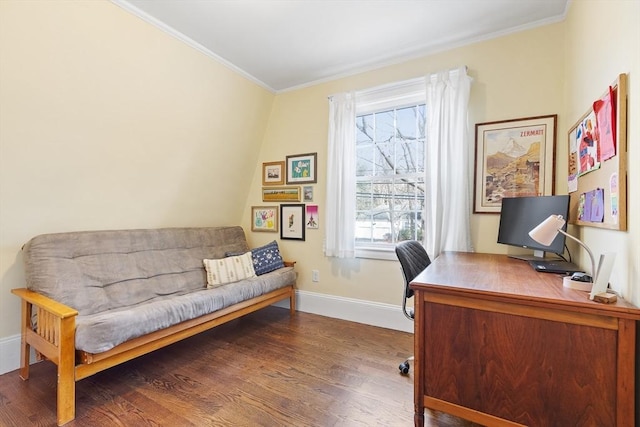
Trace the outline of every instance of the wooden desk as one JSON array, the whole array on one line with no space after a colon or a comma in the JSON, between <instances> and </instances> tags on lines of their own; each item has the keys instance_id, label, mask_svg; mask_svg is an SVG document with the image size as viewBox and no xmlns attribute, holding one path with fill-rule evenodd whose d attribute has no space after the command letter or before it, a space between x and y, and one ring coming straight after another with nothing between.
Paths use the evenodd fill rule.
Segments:
<instances>
[{"instance_id":1,"label":"wooden desk","mask_svg":"<svg viewBox=\"0 0 640 427\"><path fill-rule=\"evenodd\" d=\"M502 255L467 253L443 253L411 283L411 287L415 292L415 351L414 374L415 426L423 426L425 407L485 425L496 426L634 426L636 329L640 310L619 298L617 303L608 305L589 301L588 293L564 288L560 275L536 272L525 262Z\"/></svg>"}]
</instances>

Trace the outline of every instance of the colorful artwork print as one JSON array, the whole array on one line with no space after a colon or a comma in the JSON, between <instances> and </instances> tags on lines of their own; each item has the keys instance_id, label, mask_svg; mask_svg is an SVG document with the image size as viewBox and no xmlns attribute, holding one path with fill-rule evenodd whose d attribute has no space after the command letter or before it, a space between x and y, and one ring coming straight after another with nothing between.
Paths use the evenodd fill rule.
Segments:
<instances>
[{"instance_id":1,"label":"colorful artwork print","mask_svg":"<svg viewBox=\"0 0 640 427\"><path fill-rule=\"evenodd\" d=\"M252 207L252 231L269 231L274 232L278 231L278 208L274 206L272 207Z\"/></svg>"},{"instance_id":2,"label":"colorful artwork print","mask_svg":"<svg viewBox=\"0 0 640 427\"><path fill-rule=\"evenodd\" d=\"M618 173L613 173L610 177L609 183L610 193L610 206L612 219L614 224L618 223Z\"/></svg>"},{"instance_id":3,"label":"colorful artwork print","mask_svg":"<svg viewBox=\"0 0 640 427\"><path fill-rule=\"evenodd\" d=\"M591 171L599 168L600 164L598 154L599 149L598 144L596 124L596 115L592 110L591 113L582 120L576 129L576 143L578 155L578 161L579 175L583 175Z\"/></svg>"},{"instance_id":4,"label":"colorful artwork print","mask_svg":"<svg viewBox=\"0 0 640 427\"><path fill-rule=\"evenodd\" d=\"M300 183L316 183L317 181L316 173L317 153L310 153L308 154L292 155L286 157L287 175L286 180L287 184Z\"/></svg>"},{"instance_id":5,"label":"colorful artwork print","mask_svg":"<svg viewBox=\"0 0 640 427\"><path fill-rule=\"evenodd\" d=\"M503 198L510 197L553 195L554 171L554 158L557 115L541 116L476 124L476 150L474 204L474 213L500 213Z\"/></svg>"},{"instance_id":6,"label":"colorful artwork print","mask_svg":"<svg viewBox=\"0 0 640 427\"><path fill-rule=\"evenodd\" d=\"M540 157L547 131L546 124L526 127L508 128L485 132L485 151L486 155L484 165L485 192L483 206L501 206L502 197L511 197L534 196L540 195Z\"/></svg>"},{"instance_id":7,"label":"colorful artwork print","mask_svg":"<svg viewBox=\"0 0 640 427\"><path fill-rule=\"evenodd\" d=\"M319 222L318 205L306 205L306 227L310 229L319 229Z\"/></svg>"},{"instance_id":8,"label":"colorful artwork print","mask_svg":"<svg viewBox=\"0 0 640 427\"><path fill-rule=\"evenodd\" d=\"M311 160L300 160L293 163L292 178L297 179L302 178L306 178L310 177L311 171Z\"/></svg>"},{"instance_id":9,"label":"colorful artwork print","mask_svg":"<svg viewBox=\"0 0 640 427\"><path fill-rule=\"evenodd\" d=\"M305 240L305 204L293 204L291 205L280 205L281 231L280 239Z\"/></svg>"},{"instance_id":10,"label":"colorful artwork print","mask_svg":"<svg viewBox=\"0 0 640 427\"><path fill-rule=\"evenodd\" d=\"M284 175L285 165L285 161L278 161L274 162L267 162L263 163L263 185L279 185L284 184L285 179Z\"/></svg>"},{"instance_id":11,"label":"colorful artwork print","mask_svg":"<svg viewBox=\"0 0 640 427\"><path fill-rule=\"evenodd\" d=\"M313 187L311 186L304 186L303 189L303 199L305 202L309 202L313 201Z\"/></svg>"},{"instance_id":12,"label":"colorful artwork print","mask_svg":"<svg viewBox=\"0 0 640 427\"><path fill-rule=\"evenodd\" d=\"M280 179L281 173L280 167L276 166L267 166L266 170L267 176L267 178L272 179Z\"/></svg>"},{"instance_id":13,"label":"colorful artwork print","mask_svg":"<svg viewBox=\"0 0 640 427\"><path fill-rule=\"evenodd\" d=\"M615 93L612 87L609 87L607 94L601 99L594 102L593 109L596 117L598 140L600 147L600 161L605 161L612 157L616 154L616 132L615 125L616 121L615 106Z\"/></svg>"},{"instance_id":14,"label":"colorful artwork print","mask_svg":"<svg viewBox=\"0 0 640 427\"><path fill-rule=\"evenodd\" d=\"M264 202L275 202L296 201L300 201L301 196L300 193L300 187L296 186L290 187L263 187L262 192L262 198Z\"/></svg>"},{"instance_id":15,"label":"colorful artwork print","mask_svg":"<svg viewBox=\"0 0 640 427\"><path fill-rule=\"evenodd\" d=\"M604 189L596 189L580 195L578 210L578 219L587 222L602 222L604 218Z\"/></svg>"},{"instance_id":16,"label":"colorful artwork print","mask_svg":"<svg viewBox=\"0 0 640 427\"><path fill-rule=\"evenodd\" d=\"M568 192L571 193L577 191L578 187L578 157L576 137L576 131L574 128L569 135L569 142L568 165Z\"/></svg>"},{"instance_id":17,"label":"colorful artwork print","mask_svg":"<svg viewBox=\"0 0 640 427\"><path fill-rule=\"evenodd\" d=\"M275 225L275 213L271 210L257 210L254 219L254 224L256 228L261 228L272 229Z\"/></svg>"}]
</instances>

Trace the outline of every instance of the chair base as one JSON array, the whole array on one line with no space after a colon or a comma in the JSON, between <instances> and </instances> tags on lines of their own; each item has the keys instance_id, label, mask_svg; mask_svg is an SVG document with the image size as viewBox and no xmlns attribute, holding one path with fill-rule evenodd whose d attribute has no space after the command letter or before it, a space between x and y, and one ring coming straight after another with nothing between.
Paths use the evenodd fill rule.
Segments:
<instances>
[{"instance_id":1,"label":"chair base","mask_svg":"<svg viewBox=\"0 0 640 427\"><path fill-rule=\"evenodd\" d=\"M408 374L410 369L410 365L409 362L414 360L414 356L411 356L402 363L399 366L400 373L403 375L407 375Z\"/></svg>"}]
</instances>

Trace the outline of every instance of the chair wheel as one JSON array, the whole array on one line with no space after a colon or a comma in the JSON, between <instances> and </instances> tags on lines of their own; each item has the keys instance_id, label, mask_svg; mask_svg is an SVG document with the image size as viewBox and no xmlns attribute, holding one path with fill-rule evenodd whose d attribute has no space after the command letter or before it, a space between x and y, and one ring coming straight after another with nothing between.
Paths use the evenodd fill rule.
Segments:
<instances>
[{"instance_id":1,"label":"chair wheel","mask_svg":"<svg viewBox=\"0 0 640 427\"><path fill-rule=\"evenodd\" d=\"M407 360L399 365L399 369L401 373L405 375L409 373L410 367L410 366Z\"/></svg>"}]
</instances>

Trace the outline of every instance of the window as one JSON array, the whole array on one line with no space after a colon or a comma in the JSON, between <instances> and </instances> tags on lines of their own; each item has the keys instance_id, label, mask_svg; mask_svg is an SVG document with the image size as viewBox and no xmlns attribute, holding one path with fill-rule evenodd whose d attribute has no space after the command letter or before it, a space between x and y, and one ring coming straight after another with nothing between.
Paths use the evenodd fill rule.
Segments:
<instances>
[{"instance_id":1,"label":"window","mask_svg":"<svg viewBox=\"0 0 640 427\"><path fill-rule=\"evenodd\" d=\"M396 243L408 239L423 240L428 253L434 258L443 251L473 251L469 228L470 216L470 177L469 170L473 170L468 133L468 104L471 80L463 66L454 69L358 92L344 92L329 96L329 123L327 155L327 203L325 213L326 232L323 251L327 257L346 258L361 257L387 259L396 259L394 249Z\"/></svg>"},{"instance_id":2,"label":"window","mask_svg":"<svg viewBox=\"0 0 640 427\"><path fill-rule=\"evenodd\" d=\"M355 236L356 248L391 249L397 242L414 239L423 240L423 215L425 200L425 104L421 103L369 113L356 115L356 221Z\"/></svg>"}]
</instances>

